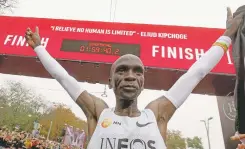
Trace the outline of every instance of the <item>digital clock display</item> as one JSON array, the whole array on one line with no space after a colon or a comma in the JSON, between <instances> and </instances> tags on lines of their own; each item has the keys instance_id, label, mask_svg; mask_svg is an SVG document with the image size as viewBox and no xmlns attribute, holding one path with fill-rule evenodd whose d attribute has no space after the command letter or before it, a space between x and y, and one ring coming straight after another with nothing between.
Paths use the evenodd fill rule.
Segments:
<instances>
[{"instance_id":1,"label":"digital clock display","mask_svg":"<svg viewBox=\"0 0 245 149\"><path fill-rule=\"evenodd\" d=\"M72 52L88 53L93 54L112 55L117 56L121 56L127 54L132 54L137 56L140 57L140 45L138 44L130 44L106 42L95 41L77 40L63 39L61 49L61 51Z\"/></svg>"}]
</instances>

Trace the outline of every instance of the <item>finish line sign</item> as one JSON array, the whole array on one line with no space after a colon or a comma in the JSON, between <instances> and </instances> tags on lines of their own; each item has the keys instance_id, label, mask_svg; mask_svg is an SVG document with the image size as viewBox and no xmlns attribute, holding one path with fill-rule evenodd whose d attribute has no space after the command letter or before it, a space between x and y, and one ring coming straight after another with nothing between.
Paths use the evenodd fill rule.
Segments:
<instances>
[{"instance_id":1,"label":"finish line sign","mask_svg":"<svg viewBox=\"0 0 245 149\"><path fill-rule=\"evenodd\" d=\"M0 30L0 54L23 56L36 57L34 51L29 48L24 38L25 30L29 27L33 30L35 30L35 25L39 27L41 39L42 43L53 57L57 59L62 59L83 61L105 63L112 63L120 56L126 54L133 54L141 58L145 66L168 69L175 69L186 70L209 49L216 39L222 35L224 30L220 29L200 28L192 27L170 26L157 25L137 24L115 23L102 22L80 21L68 20L48 19L34 18L14 17L0 16L1 27ZM211 71L215 73L235 74L234 66L233 65L230 50L222 59L220 63Z\"/></svg>"}]
</instances>

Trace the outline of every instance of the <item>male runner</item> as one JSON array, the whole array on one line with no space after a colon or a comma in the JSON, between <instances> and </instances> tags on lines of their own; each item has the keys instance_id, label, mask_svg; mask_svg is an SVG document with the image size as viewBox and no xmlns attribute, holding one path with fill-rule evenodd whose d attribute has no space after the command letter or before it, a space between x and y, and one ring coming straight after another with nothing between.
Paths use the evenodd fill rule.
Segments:
<instances>
[{"instance_id":1,"label":"male runner","mask_svg":"<svg viewBox=\"0 0 245 149\"><path fill-rule=\"evenodd\" d=\"M49 54L43 46L41 46L38 27L34 33L28 28L26 32L26 38L28 43L34 50L47 71L59 82L72 98L81 108L87 117L88 127L88 132L91 137L89 142L88 149L166 149L164 140L166 140L167 124L170 119L176 110L181 106L197 85L218 63L231 44L231 39L236 32L242 20L243 15L239 15L233 19L230 9L228 7L227 16L227 28L225 32L199 60L194 63L191 67L173 86L165 95L149 103L143 111L140 111L137 107L137 99L144 87L144 66L139 58L133 55L126 55L122 56L113 63L110 74L109 83L109 87L114 91L116 99L116 104L115 108L109 108L107 104L102 100L90 94L79 86L78 82L64 70L62 66L53 58Z\"/></svg>"}]
</instances>

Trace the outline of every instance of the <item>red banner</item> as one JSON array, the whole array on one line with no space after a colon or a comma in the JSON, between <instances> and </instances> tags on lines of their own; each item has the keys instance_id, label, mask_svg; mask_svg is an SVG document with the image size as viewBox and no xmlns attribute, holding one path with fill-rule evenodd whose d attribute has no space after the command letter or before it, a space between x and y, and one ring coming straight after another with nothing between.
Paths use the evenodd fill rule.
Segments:
<instances>
[{"instance_id":1,"label":"red banner","mask_svg":"<svg viewBox=\"0 0 245 149\"><path fill-rule=\"evenodd\" d=\"M0 19L1 24L0 33L0 54L27 56L36 56L32 49L27 46L24 37L26 28L29 27L34 30L36 25L39 27L42 43L47 49L52 56L58 59L64 59L94 62L109 63L113 63L121 54L130 53L139 56L142 60L145 66L170 69L178 69L187 70L201 55L207 51L215 40L223 33L222 29L199 28L193 27L168 26L158 25L136 24L98 22L80 21L69 20L47 19L34 18L12 17L1 16ZM222 58L221 62L211 71L217 73L234 74L234 70L231 58L231 52L229 52Z\"/></svg>"}]
</instances>

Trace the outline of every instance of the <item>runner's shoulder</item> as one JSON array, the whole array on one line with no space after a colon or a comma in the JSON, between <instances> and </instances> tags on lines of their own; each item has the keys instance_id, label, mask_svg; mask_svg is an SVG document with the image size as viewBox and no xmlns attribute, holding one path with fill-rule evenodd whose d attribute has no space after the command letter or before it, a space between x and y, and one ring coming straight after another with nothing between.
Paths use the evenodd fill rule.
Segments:
<instances>
[{"instance_id":1,"label":"runner's shoulder","mask_svg":"<svg viewBox=\"0 0 245 149\"><path fill-rule=\"evenodd\" d=\"M108 108L108 106L106 102L102 99L90 93L89 94L96 102L96 104L102 104L107 107L105 108Z\"/></svg>"}]
</instances>

